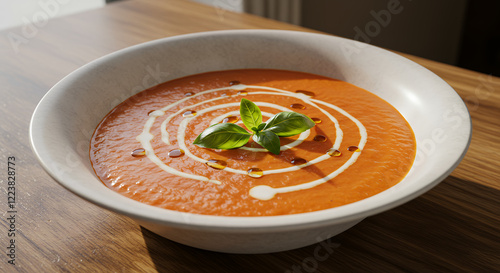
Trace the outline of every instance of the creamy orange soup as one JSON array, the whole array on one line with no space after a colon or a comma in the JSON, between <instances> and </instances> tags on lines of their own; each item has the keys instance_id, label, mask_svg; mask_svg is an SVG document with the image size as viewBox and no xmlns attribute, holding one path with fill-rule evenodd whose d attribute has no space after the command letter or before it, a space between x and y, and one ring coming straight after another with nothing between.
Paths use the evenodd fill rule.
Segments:
<instances>
[{"instance_id":1,"label":"creamy orange soup","mask_svg":"<svg viewBox=\"0 0 500 273\"><path fill-rule=\"evenodd\" d=\"M137 201L167 209L200 214L234 216L266 216L303 213L331 208L355 202L382 192L400 182L408 172L415 157L416 145L411 127L396 109L376 95L346 82L312 74L279 70L248 69L211 72L185 77L164 83L134 95L113 109L97 127L91 141L90 155L95 172L105 185L121 194ZM243 147L230 150L218 150L202 148L192 144L196 137L213 123L232 122L245 128L239 119L239 104L242 98L250 100L261 108L264 122L274 114L285 111L299 112L313 119L317 125L297 136L282 138L280 155L270 153L251 140Z\"/></svg>"}]
</instances>

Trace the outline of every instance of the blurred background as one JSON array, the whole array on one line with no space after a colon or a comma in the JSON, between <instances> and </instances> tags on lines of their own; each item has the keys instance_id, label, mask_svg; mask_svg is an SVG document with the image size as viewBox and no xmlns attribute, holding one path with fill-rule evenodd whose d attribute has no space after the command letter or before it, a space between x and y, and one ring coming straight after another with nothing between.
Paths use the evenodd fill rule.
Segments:
<instances>
[{"instance_id":1,"label":"blurred background","mask_svg":"<svg viewBox=\"0 0 500 273\"><path fill-rule=\"evenodd\" d=\"M225 10L248 13L306 27L335 35L368 43L382 47L493 75L500 76L500 0L494 0L363 0L349 1L335 0L183 0L199 2L214 7L214 12ZM24 0L20 1L0 0L0 30L28 24L37 10L42 9L52 1L58 1L60 8L56 16L64 16L98 7L118 1L135 1L133 0Z\"/></svg>"}]
</instances>

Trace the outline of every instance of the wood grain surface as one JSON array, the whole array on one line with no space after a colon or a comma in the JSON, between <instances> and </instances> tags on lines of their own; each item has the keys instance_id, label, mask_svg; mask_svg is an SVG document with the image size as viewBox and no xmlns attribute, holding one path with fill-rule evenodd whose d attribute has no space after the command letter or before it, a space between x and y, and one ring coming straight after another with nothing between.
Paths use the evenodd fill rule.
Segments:
<instances>
[{"instance_id":1,"label":"wood grain surface","mask_svg":"<svg viewBox=\"0 0 500 273\"><path fill-rule=\"evenodd\" d=\"M31 115L37 103L54 84L75 69L101 56L132 45L169 36L210 30L263 28L268 29L310 30L245 14L232 13L221 9L179 0L158 1L148 0L129 0L110 4L103 8L69 16L38 21L38 25L19 27L0 32L0 213L0 272L500 272L500 79L482 74L408 55L402 54L428 68L449 83L467 103L473 122L473 137L469 151L457 169L439 185L422 196L399 207L369 218L344 233L314 245L291 251L261 255L230 255L201 250L174 243L142 228L130 219L100 208L77 197L52 180L42 169L34 157L29 144L28 128ZM9 157L15 157L16 187L16 213L9 212L7 195L8 165ZM11 243L10 239L15 239L15 265L8 263ZM8 237L13 213L16 238ZM231 4L230 0L216 0L220 4ZM45 12L41 7L37 12Z\"/></svg>"}]
</instances>

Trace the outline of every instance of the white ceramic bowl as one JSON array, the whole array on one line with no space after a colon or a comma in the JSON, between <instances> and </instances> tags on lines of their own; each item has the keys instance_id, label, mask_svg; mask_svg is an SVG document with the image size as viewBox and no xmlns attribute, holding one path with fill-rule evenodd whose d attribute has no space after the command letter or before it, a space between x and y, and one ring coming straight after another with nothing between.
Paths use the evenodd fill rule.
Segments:
<instances>
[{"instance_id":1,"label":"white ceramic bowl","mask_svg":"<svg viewBox=\"0 0 500 273\"><path fill-rule=\"evenodd\" d=\"M344 231L365 218L400 205L420 195L440 182L457 166L467 150L471 135L470 117L464 103L453 89L437 76L414 62L382 49L350 40L324 35L299 32L270 30L236 30L199 33L166 38L130 47L100 58L74 71L54 86L42 99L34 112L30 126L32 147L42 166L56 181L77 195L97 205L132 218L149 230L177 242L199 248L230 253L266 253L293 249L319 242ZM152 207L127 198L107 188L95 175L89 160L89 140L96 126L107 113L120 102L142 90L168 80L203 72L243 68L266 68L302 71L344 80L374 93L386 100L399 110L414 130L417 142L417 159L410 172L402 182L384 192L358 202L336 208L294 215L263 217L232 217L197 215Z\"/></svg>"}]
</instances>

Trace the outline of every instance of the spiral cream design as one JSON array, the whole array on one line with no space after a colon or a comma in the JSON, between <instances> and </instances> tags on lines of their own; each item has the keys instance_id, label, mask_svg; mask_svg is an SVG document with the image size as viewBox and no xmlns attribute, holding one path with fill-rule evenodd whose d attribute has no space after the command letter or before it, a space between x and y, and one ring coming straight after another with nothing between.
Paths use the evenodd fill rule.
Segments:
<instances>
[{"instance_id":1,"label":"spiral cream design","mask_svg":"<svg viewBox=\"0 0 500 273\"><path fill-rule=\"evenodd\" d=\"M336 118L328 111L322 107L328 108L348 118L356 124L359 130L360 140L358 144L359 152L354 152L348 160L341 167L320 179L288 187L275 188L265 185L256 186L250 190L249 195L259 200L270 200L277 194L309 189L324 183L334 178L356 162L357 158L360 156L368 138L366 129L360 121L341 108L329 103L311 98L307 95L270 87L239 84L228 87L206 90L185 98L152 112L144 125L142 133L136 138L141 144L150 160L163 170L175 175L191 179L218 184L222 182L207 177L183 172L169 166L159 159L151 145L151 141L155 136L150 133L151 128L158 118L164 117L169 110L198 96L210 93L227 90L243 90L250 88L266 91L252 91L248 94L265 95L278 95L296 98L317 109L327 116L335 124L336 134L333 149L338 150L343 140L343 132ZM207 160L198 157L191 153L185 143L185 132L190 122L203 117L205 114L217 110L240 106L239 102L219 104L201 110L194 116L184 118L179 125L177 132L177 141L180 149L184 150L186 156L198 162L205 164ZM165 117L160 126L162 142L170 146L170 137L166 129L169 122L175 117L190 109L194 109L207 103L216 101L230 97L242 96L241 93L229 96L222 96L213 98L184 107ZM280 169L263 170L263 175L291 172L330 159L331 155L325 154L308 161L304 164ZM310 129L301 134L297 140L289 144L281 146L280 150L283 151L299 145L310 135ZM287 108L273 103L253 101L257 105L276 109L280 111L291 111ZM230 115L237 115L240 111L230 111L211 120L210 124L218 123ZM241 170L227 167L221 170L240 175L247 175L247 170ZM257 152L268 152L262 148L242 147L238 149L245 149ZM274 114L263 112L262 116L270 117Z\"/></svg>"}]
</instances>

